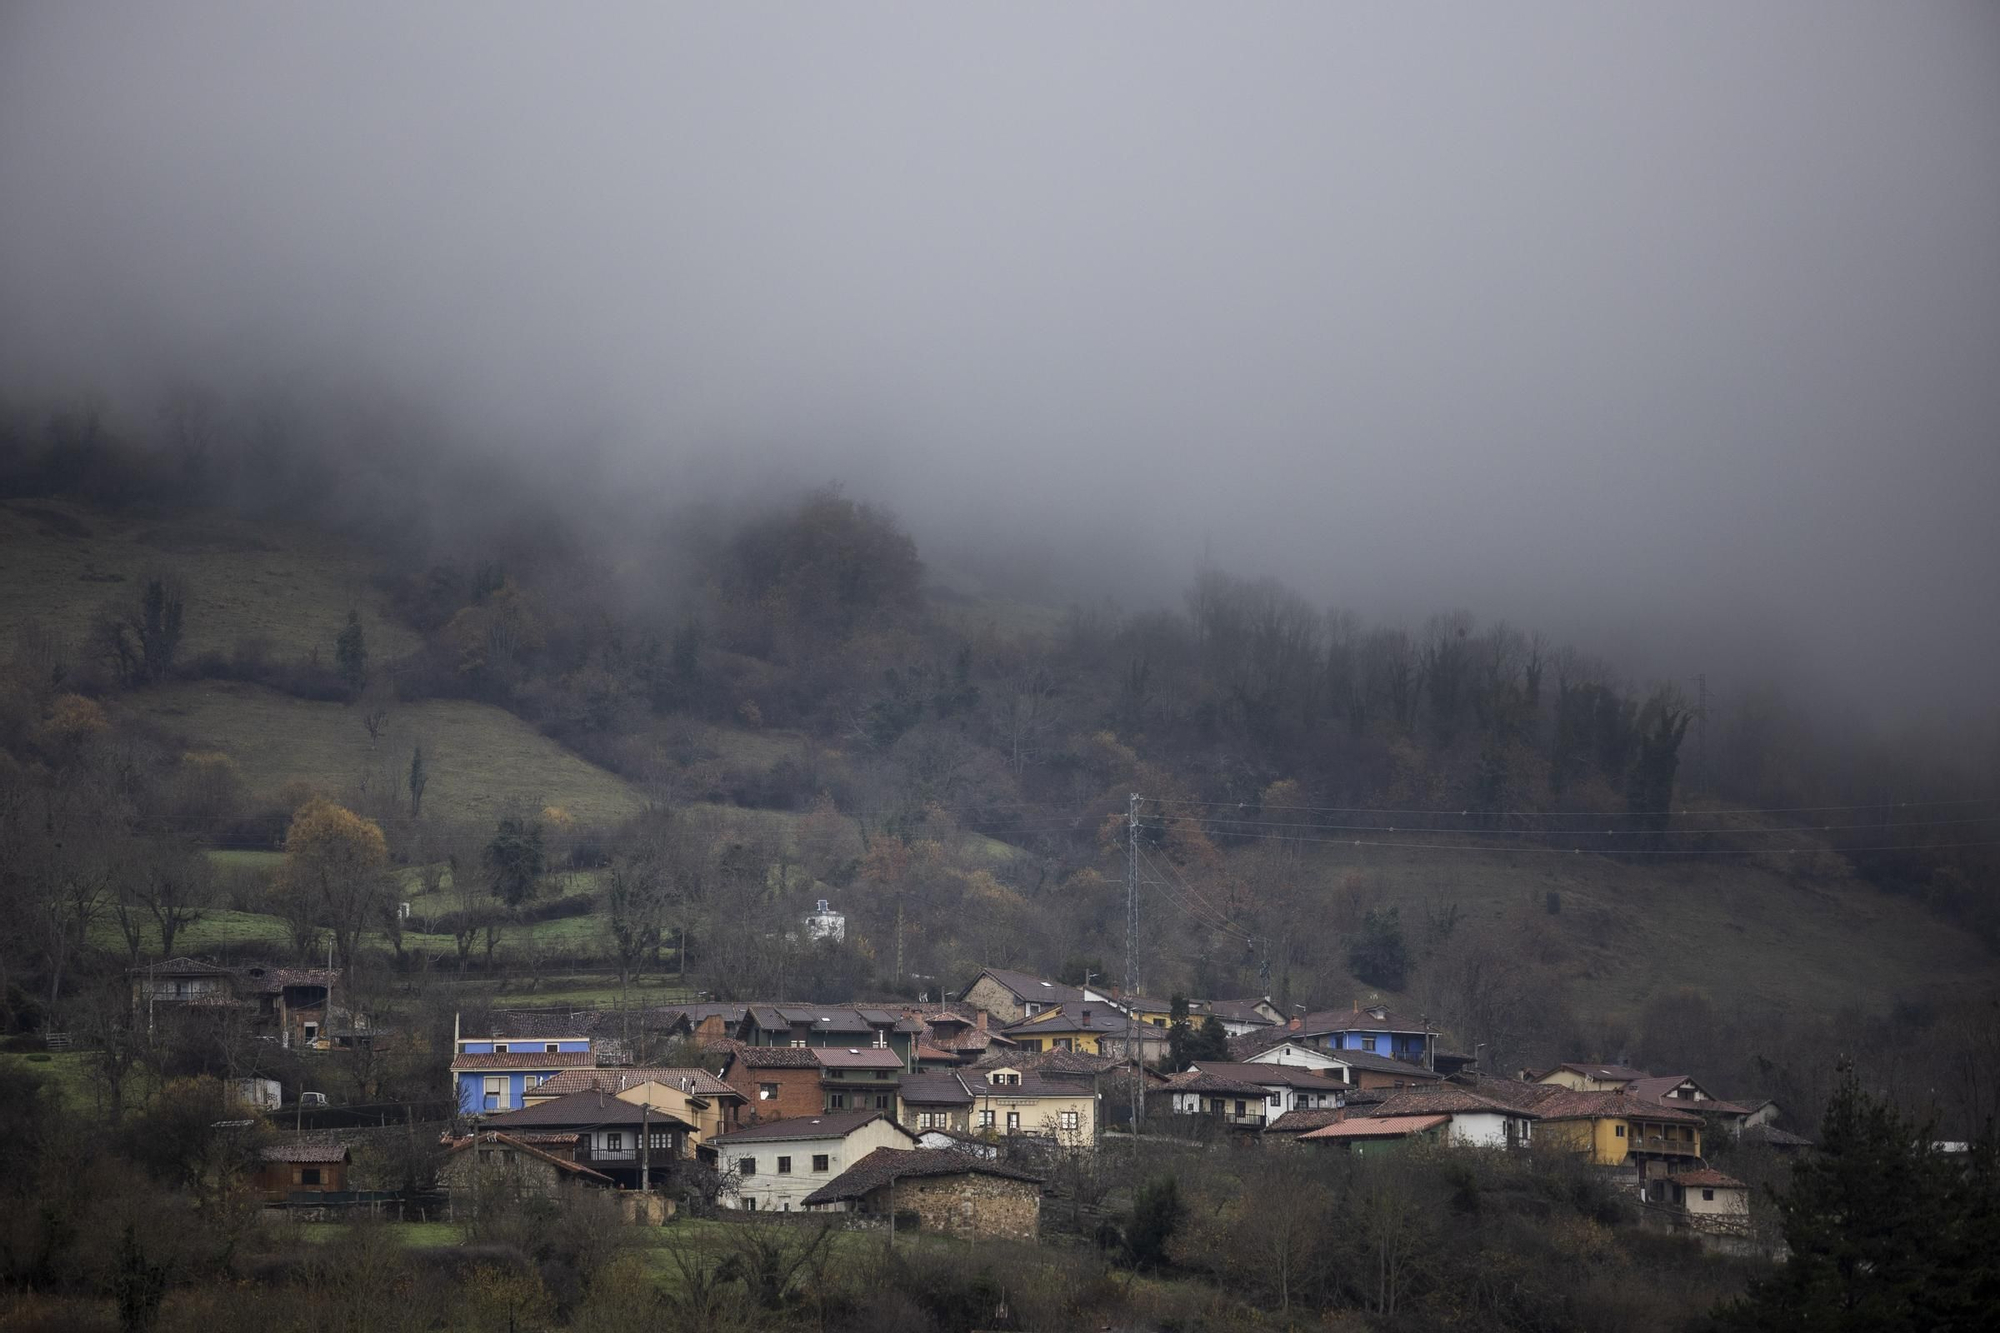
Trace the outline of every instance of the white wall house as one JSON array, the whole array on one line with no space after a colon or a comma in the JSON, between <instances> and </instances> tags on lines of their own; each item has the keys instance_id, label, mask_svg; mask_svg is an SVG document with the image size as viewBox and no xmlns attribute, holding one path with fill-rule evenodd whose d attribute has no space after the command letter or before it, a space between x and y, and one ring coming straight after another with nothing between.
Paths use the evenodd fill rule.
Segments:
<instances>
[{"instance_id":1,"label":"white wall house","mask_svg":"<svg viewBox=\"0 0 2000 1333\"><path fill-rule=\"evenodd\" d=\"M1455 1146L1496 1147L1526 1146L1530 1141L1532 1122L1530 1117L1495 1110L1451 1112L1446 1141Z\"/></svg>"},{"instance_id":2,"label":"white wall house","mask_svg":"<svg viewBox=\"0 0 2000 1333\"><path fill-rule=\"evenodd\" d=\"M759 1211L803 1211L803 1199L879 1147L909 1149L918 1146L917 1136L896 1123L887 1113L871 1111L839 1113L774 1121L711 1139L724 1181L723 1206Z\"/></svg>"},{"instance_id":3,"label":"white wall house","mask_svg":"<svg viewBox=\"0 0 2000 1333\"><path fill-rule=\"evenodd\" d=\"M844 942L845 930L845 915L830 908L828 899L819 898L814 911L805 917L808 938L815 941L825 939L837 942Z\"/></svg>"}]
</instances>

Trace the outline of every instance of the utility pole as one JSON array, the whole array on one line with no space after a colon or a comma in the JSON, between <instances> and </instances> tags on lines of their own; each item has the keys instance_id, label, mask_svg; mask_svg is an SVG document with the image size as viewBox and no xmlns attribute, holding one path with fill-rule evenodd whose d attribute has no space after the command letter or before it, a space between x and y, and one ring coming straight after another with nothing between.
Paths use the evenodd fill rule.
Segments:
<instances>
[{"instance_id":1,"label":"utility pole","mask_svg":"<svg viewBox=\"0 0 2000 1333\"><path fill-rule=\"evenodd\" d=\"M642 1207L646 1210L644 1224L650 1224L651 1215L650 1208L651 1183L650 1166L650 1100L642 1101L642 1120L640 1154L642 1177L641 1192L648 1197Z\"/></svg>"},{"instance_id":2,"label":"utility pole","mask_svg":"<svg viewBox=\"0 0 2000 1333\"><path fill-rule=\"evenodd\" d=\"M1139 988L1138 959L1138 899L1139 819L1140 795L1131 793L1128 802L1128 849L1126 878L1127 896L1127 928L1125 981L1127 1009L1126 1060L1132 1089L1130 1131L1134 1136L1139 1132L1143 1109L1143 1090L1139 1067L1136 1029L1130 1009Z\"/></svg>"}]
</instances>

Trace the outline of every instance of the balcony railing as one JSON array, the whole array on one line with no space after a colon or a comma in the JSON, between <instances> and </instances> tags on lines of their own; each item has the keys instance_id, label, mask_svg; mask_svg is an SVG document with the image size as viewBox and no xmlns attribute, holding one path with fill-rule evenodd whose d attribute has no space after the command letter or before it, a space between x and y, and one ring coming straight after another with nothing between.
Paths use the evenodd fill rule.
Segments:
<instances>
[{"instance_id":1,"label":"balcony railing","mask_svg":"<svg viewBox=\"0 0 2000 1333\"><path fill-rule=\"evenodd\" d=\"M1698 1155L1696 1143L1681 1139L1668 1139L1658 1136L1634 1136L1631 1151L1651 1154L1692 1157Z\"/></svg>"}]
</instances>

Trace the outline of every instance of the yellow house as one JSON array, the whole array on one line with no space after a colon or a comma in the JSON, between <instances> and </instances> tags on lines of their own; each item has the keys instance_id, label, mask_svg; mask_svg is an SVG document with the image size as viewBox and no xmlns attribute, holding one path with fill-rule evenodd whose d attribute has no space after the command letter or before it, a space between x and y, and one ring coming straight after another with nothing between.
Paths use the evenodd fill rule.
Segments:
<instances>
[{"instance_id":1,"label":"yellow house","mask_svg":"<svg viewBox=\"0 0 2000 1333\"><path fill-rule=\"evenodd\" d=\"M1539 1118L1534 1133L1542 1146L1566 1147L1586 1155L1594 1165L1620 1166L1631 1160L1692 1164L1700 1159L1702 1120L1698 1114L1675 1110L1620 1092L1564 1090L1535 1103L1532 1109Z\"/></svg>"},{"instance_id":2,"label":"yellow house","mask_svg":"<svg viewBox=\"0 0 2000 1333\"><path fill-rule=\"evenodd\" d=\"M532 1106L573 1092L597 1090L607 1092L632 1105L649 1105L655 1110L676 1117L693 1127L687 1136L688 1151L696 1151L709 1140L738 1127L738 1109L746 1100L730 1085L703 1068L598 1068L561 1071L524 1093L523 1105Z\"/></svg>"},{"instance_id":3,"label":"yellow house","mask_svg":"<svg viewBox=\"0 0 2000 1333\"><path fill-rule=\"evenodd\" d=\"M1058 1005L1003 1028L1001 1033L1024 1051L1037 1052L1062 1050L1123 1058L1129 1030L1137 1045L1140 1059L1152 1062L1166 1051L1168 1036L1166 1028L1141 1021L1136 1024L1115 1008L1098 1001Z\"/></svg>"},{"instance_id":4,"label":"yellow house","mask_svg":"<svg viewBox=\"0 0 2000 1333\"><path fill-rule=\"evenodd\" d=\"M962 1077L973 1099L969 1128L975 1134L1038 1136L1068 1148L1094 1145L1098 1134L1098 1095L1093 1084L1075 1080L1053 1079L1015 1067L1003 1066L986 1070L984 1081L975 1081L970 1070Z\"/></svg>"}]
</instances>

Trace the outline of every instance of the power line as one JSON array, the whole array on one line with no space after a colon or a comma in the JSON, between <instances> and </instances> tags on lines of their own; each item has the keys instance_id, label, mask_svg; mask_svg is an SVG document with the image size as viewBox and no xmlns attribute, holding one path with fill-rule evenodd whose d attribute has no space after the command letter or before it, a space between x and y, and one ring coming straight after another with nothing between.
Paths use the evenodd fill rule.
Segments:
<instances>
[{"instance_id":1,"label":"power line","mask_svg":"<svg viewBox=\"0 0 2000 1333\"><path fill-rule=\"evenodd\" d=\"M1417 829L1390 824L1347 824L1300 821L1238 819L1220 816L1198 815L1190 816L1156 816L1156 827L1167 828L1166 821L1178 819L1204 825L1261 827L1302 830L1373 832L1426 832L1492 836L1612 835L1644 831L1655 836L1732 836L1835 832L1858 829L1938 827L2000 823L2000 815L1937 820L1877 821L1836 824L1809 824L1735 828L1670 828L1655 830L1576 828L1561 829L1469 827L1428 827ZM1214 831L1238 837L1234 827L1223 827Z\"/></svg>"},{"instance_id":2,"label":"power line","mask_svg":"<svg viewBox=\"0 0 2000 1333\"><path fill-rule=\"evenodd\" d=\"M1601 811L1577 811L1485 810L1469 807L1446 809L1402 809L1364 806L1360 807L1262 805L1248 801L1212 801L1189 798L1154 798L1155 805L1176 805L1268 811L1293 811L1306 813L1419 816L1444 816L1502 818L1601 818ZM1933 808L1978 805L2000 805L2000 795L1927 801L1901 801L1838 805L1701 810L1683 807L1670 812L1679 818L1715 818L1767 814L1827 813L1911 808Z\"/></svg>"}]
</instances>

